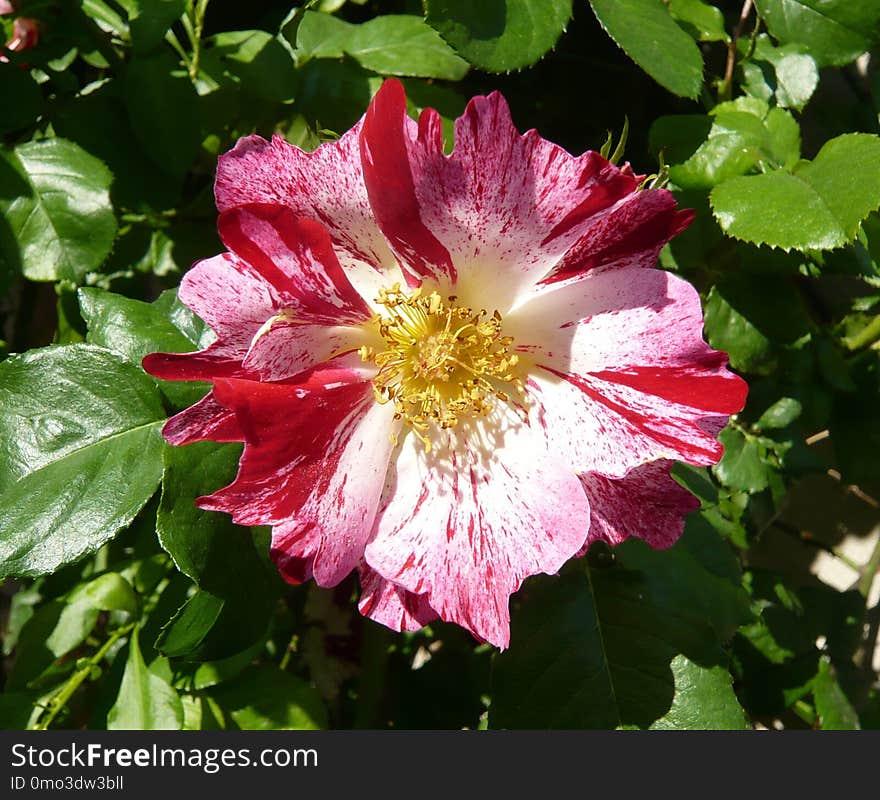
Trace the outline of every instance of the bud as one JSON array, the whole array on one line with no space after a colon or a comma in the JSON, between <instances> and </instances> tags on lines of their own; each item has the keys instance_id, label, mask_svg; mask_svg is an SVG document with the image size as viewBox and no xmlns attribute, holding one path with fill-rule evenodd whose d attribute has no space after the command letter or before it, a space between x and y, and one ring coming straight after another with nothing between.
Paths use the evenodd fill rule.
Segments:
<instances>
[{"instance_id":1,"label":"bud","mask_svg":"<svg viewBox=\"0 0 880 800\"><path fill-rule=\"evenodd\" d=\"M39 40L39 23L34 19L26 17L20 17L13 22L13 38L5 44L6 49L15 52L21 52L32 48L36 46Z\"/></svg>"},{"instance_id":2,"label":"bud","mask_svg":"<svg viewBox=\"0 0 880 800\"><path fill-rule=\"evenodd\" d=\"M13 36L4 46L5 50L12 52L20 52L28 50L36 46L39 41L39 24L36 19L25 17L18 17L13 24ZM7 0L0 0L0 14L10 13L15 10ZM0 51L0 63L8 63L9 59L4 53Z\"/></svg>"}]
</instances>

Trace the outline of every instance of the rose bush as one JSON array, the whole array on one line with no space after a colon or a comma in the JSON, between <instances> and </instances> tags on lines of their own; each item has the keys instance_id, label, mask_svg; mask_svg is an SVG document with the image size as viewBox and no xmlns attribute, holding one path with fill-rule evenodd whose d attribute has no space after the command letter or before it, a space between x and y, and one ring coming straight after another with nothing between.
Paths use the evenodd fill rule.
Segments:
<instances>
[{"instance_id":1,"label":"rose bush","mask_svg":"<svg viewBox=\"0 0 880 800\"><path fill-rule=\"evenodd\" d=\"M0 135L0 615L3 649L0 725L13 728L545 728L875 727L880 716L876 676L877 538L878 253L880 186L874 4L745 2L506 0L503 14L463 0L224 5L197 0L68 3L25 0L1 5Z\"/></svg>"}]
</instances>

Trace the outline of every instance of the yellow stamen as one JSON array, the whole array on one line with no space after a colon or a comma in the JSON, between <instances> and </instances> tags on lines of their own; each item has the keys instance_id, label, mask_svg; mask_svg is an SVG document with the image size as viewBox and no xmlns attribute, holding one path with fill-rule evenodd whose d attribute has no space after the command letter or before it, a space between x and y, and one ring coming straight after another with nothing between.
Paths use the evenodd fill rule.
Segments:
<instances>
[{"instance_id":1,"label":"yellow stamen","mask_svg":"<svg viewBox=\"0 0 880 800\"><path fill-rule=\"evenodd\" d=\"M369 347L361 347L359 354L364 361L373 361L379 369L373 380L375 399L381 403L393 402L397 417L407 423L429 452L432 446L430 435L433 428L450 429L463 419L490 414L496 398L509 403L510 397L500 386L505 384L519 395L524 395L523 383L517 372L518 356L510 351L513 341L511 337L502 335L502 319L497 309L490 317L485 309L475 313L471 308L454 305L455 296L446 301L435 291L425 294L418 288L408 295L396 284L389 289L382 289L375 301L385 307L387 314L377 316L378 331L388 348L378 353Z\"/></svg>"}]
</instances>

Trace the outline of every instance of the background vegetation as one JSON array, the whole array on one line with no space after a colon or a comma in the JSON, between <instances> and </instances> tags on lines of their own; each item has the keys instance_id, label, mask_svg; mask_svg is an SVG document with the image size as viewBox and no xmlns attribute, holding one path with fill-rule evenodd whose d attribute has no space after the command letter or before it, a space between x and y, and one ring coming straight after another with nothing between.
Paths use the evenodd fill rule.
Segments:
<instances>
[{"instance_id":1,"label":"background vegetation","mask_svg":"<svg viewBox=\"0 0 880 800\"><path fill-rule=\"evenodd\" d=\"M20 0L0 8L6 46L0 69L0 337L0 555L2 643L0 726L9 728L556 727L878 727L880 694L872 661L880 618L876 585L880 532L880 376L880 152L876 47L880 1L764 0L710 3L693 0L317 0L307 3L211 0ZM502 90L517 122L576 153L615 145L628 126L625 156L639 173L660 173L697 221L662 253L661 264L695 283L705 300L706 337L752 385L748 405L722 434L727 455L713 470L680 469L677 476L703 501L676 547L658 553L637 542L594 550L558 577L530 579L514 599L512 647L500 655L446 623L409 635L395 635L357 615L354 579L333 590L284 586L267 560L267 531L236 528L225 515L197 511L192 500L231 480L240 446L209 443L169 448L158 434L166 416L200 398L206 386L154 382L138 366L148 351L195 349L205 329L176 299L175 286L191 263L220 251L211 189L216 158L243 134L276 132L309 150L358 120L384 76L402 76L415 111L433 105L450 122L473 94Z\"/></svg>"}]
</instances>

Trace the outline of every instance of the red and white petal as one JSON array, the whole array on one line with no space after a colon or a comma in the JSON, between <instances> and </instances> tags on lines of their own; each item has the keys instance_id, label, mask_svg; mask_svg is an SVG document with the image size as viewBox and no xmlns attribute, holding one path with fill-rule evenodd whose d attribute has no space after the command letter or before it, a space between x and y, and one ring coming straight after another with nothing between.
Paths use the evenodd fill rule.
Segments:
<instances>
[{"instance_id":1,"label":"red and white petal","mask_svg":"<svg viewBox=\"0 0 880 800\"><path fill-rule=\"evenodd\" d=\"M527 388L532 401L531 415L558 452L562 452L577 471L594 471L610 477L620 477L633 467L659 459L678 459L697 464L715 464L723 451L715 436L730 414L743 409L747 388L745 382L726 369L726 354L712 350L702 338L702 314L698 295L691 285L661 270L625 269L596 273L580 281L548 290L505 319L505 332L517 341L517 349L533 366Z\"/></svg>"},{"instance_id":2,"label":"red and white petal","mask_svg":"<svg viewBox=\"0 0 880 800\"><path fill-rule=\"evenodd\" d=\"M174 445L183 445L198 441L207 440L222 442L240 441L244 438L234 413L218 403L210 391L202 400L168 419L163 428L163 436L168 443Z\"/></svg>"},{"instance_id":3,"label":"red and white petal","mask_svg":"<svg viewBox=\"0 0 880 800\"><path fill-rule=\"evenodd\" d=\"M246 442L234 483L199 501L200 507L230 513L236 523L248 525L273 524L271 552L282 571L291 563L297 581L308 563L319 585L335 585L358 564L372 527L390 456L393 406L375 404L370 383L357 371L335 369L328 372L315 371L305 383L282 384L232 380L217 381L214 392L218 402L236 413Z\"/></svg>"},{"instance_id":4,"label":"red and white petal","mask_svg":"<svg viewBox=\"0 0 880 800\"><path fill-rule=\"evenodd\" d=\"M465 303L481 307L489 296L503 314L540 279L555 280L598 267L626 264L652 265L661 244L690 218L676 217L672 195L664 191L637 191L639 180L629 169L618 169L593 151L576 158L531 130L522 136L514 126L505 100L497 93L473 99L455 125L455 145L451 156L444 155L439 115L428 108L415 127L407 117L403 87L393 79L384 83L366 113L361 138L365 182L377 221L413 279L431 278L443 284L452 284Z\"/></svg>"},{"instance_id":5,"label":"red and white petal","mask_svg":"<svg viewBox=\"0 0 880 800\"><path fill-rule=\"evenodd\" d=\"M142 364L145 371L154 377L165 380L195 380L212 381L216 378L234 377L241 378L249 377L247 371L242 368L242 359L246 351L237 345L231 345L218 341L201 351L189 353L152 353L144 357Z\"/></svg>"},{"instance_id":6,"label":"red and white petal","mask_svg":"<svg viewBox=\"0 0 880 800\"><path fill-rule=\"evenodd\" d=\"M698 465L711 465L720 460L724 448L715 439L720 421L717 414L588 377L542 375L535 373L527 384L533 424L540 425L549 443L578 472L593 471L611 477L621 477L634 467L662 458L679 460ZM729 412L722 417L726 422Z\"/></svg>"},{"instance_id":7,"label":"red and white petal","mask_svg":"<svg viewBox=\"0 0 880 800\"><path fill-rule=\"evenodd\" d=\"M606 211L593 218L579 229L580 237L548 275L540 282L545 285L582 276L600 270L638 267L651 268L655 266L662 247L690 224L694 216L693 210L678 210L674 196L668 190L642 190L625 196Z\"/></svg>"},{"instance_id":8,"label":"red and white petal","mask_svg":"<svg viewBox=\"0 0 880 800\"><path fill-rule=\"evenodd\" d=\"M373 342L365 329L348 326L334 326L322 324L293 324L283 312L271 319L255 336L242 364L244 370L259 377L262 381L282 381L356 350L362 345Z\"/></svg>"},{"instance_id":9,"label":"red and white petal","mask_svg":"<svg viewBox=\"0 0 880 800\"><path fill-rule=\"evenodd\" d=\"M585 553L587 548L593 541L602 540L613 546L629 538L640 538L657 550L673 545L682 533L686 515L700 506L699 500L670 476L672 461L660 460L633 469L625 477L614 479L591 473L582 474L581 480L589 501L591 514L589 535L581 554Z\"/></svg>"},{"instance_id":10,"label":"red and white petal","mask_svg":"<svg viewBox=\"0 0 880 800\"><path fill-rule=\"evenodd\" d=\"M577 282L550 288L535 297L504 319L504 332L514 338L516 349L537 363L560 371L580 374L645 365L660 367L698 367L706 357L715 353L702 338L703 317L699 295L689 283L668 272L657 269L625 269L595 274Z\"/></svg>"},{"instance_id":11,"label":"red and white petal","mask_svg":"<svg viewBox=\"0 0 880 800\"><path fill-rule=\"evenodd\" d=\"M328 229L341 264L360 293L369 300L374 296L376 288L389 285L401 279L396 262L374 219L364 184L359 148L360 122L336 141L325 143L309 154L275 135L270 142L256 135L240 139L234 148L219 158L215 188L217 207L221 211L252 203L270 203L288 207L295 215L319 221Z\"/></svg>"},{"instance_id":12,"label":"red and white petal","mask_svg":"<svg viewBox=\"0 0 880 800\"><path fill-rule=\"evenodd\" d=\"M373 535L365 551L366 562L381 575L415 594L422 595L442 619L462 625L479 638L505 648L509 641L509 597L526 577L540 572L554 573L583 546L589 527L589 504L579 480L563 462L545 449L544 444L526 425L514 422L508 426L477 423L470 432L460 426L445 433L429 455L415 436L406 437L389 473Z\"/></svg>"},{"instance_id":13,"label":"red and white petal","mask_svg":"<svg viewBox=\"0 0 880 800\"><path fill-rule=\"evenodd\" d=\"M231 357L243 358L253 337L260 328L283 304L273 286L246 262L229 253L225 253L198 263L183 276L178 294L179 300L208 324L218 337L216 350L227 353Z\"/></svg>"},{"instance_id":14,"label":"red and white petal","mask_svg":"<svg viewBox=\"0 0 880 800\"><path fill-rule=\"evenodd\" d=\"M456 271L451 252L430 227L429 209L424 207L423 177L416 163L428 153L435 153L442 159L442 133L437 113L423 115L417 130L407 115L404 89L397 80L385 82L371 103L364 118L360 139L360 150L363 167L363 176L374 218L399 259L409 287L418 286L424 278L450 286L455 283Z\"/></svg>"},{"instance_id":15,"label":"red and white petal","mask_svg":"<svg viewBox=\"0 0 880 800\"><path fill-rule=\"evenodd\" d=\"M311 220L296 216L286 207L262 204L254 204L226 210L219 218L218 230L225 246L257 270L274 288L285 309L302 321L330 324L358 324L370 319L372 312L364 300L354 289L339 263L326 228Z\"/></svg>"},{"instance_id":16,"label":"red and white petal","mask_svg":"<svg viewBox=\"0 0 880 800\"><path fill-rule=\"evenodd\" d=\"M363 562L359 569L361 588L361 594L358 605L360 611L363 615L396 631L417 631L437 618L437 613L432 609L423 595L416 595L387 580Z\"/></svg>"},{"instance_id":17,"label":"red and white petal","mask_svg":"<svg viewBox=\"0 0 880 800\"><path fill-rule=\"evenodd\" d=\"M242 363L254 336L279 307L280 300L273 287L246 262L229 253L224 253L198 263L184 275L178 293L179 300L205 321L216 335L216 340L203 350L191 353L153 353L146 356L142 363L145 370L155 377L166 380L212 380L219 377L249 377Z\"/></svg>"}]
</instances>

